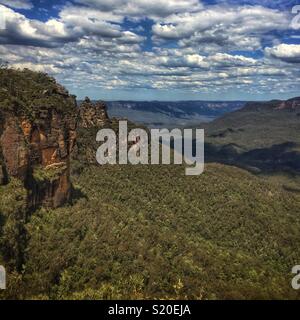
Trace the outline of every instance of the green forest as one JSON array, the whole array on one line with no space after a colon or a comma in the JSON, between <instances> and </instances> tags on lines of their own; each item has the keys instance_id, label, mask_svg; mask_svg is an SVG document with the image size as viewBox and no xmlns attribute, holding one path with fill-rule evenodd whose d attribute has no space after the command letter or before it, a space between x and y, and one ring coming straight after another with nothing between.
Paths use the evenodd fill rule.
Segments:
<instances>
[{"instance_id":1,"label":"green forest","mask_svg":"<svg viewBox=\"0 0 300 320\"><path fill-rule=\"evenodd\" d=\"M20 227L22 216L22 189L18 190L15 181L10 182L10 190L1 187L1 213L5 212L7 216L1 235L1 254L11 251L11 255L1 257L11 262L10 285L7 291L1 294L3 298L40 299L244 299L299 298L298 293L291 288L291 267L298 263L300 251L300 198L277 188L242 170L217 164L207 165L204 175L197 177L185 177L181 166L133 166L108 166L102 167L90 166L78 174L73 175L75 197L72 204L53 210L41 209L33 214L25 225L26 239L16 239L15 228ZM14 270L13 253L18 251L20 243L26 243L24 260L21 271Z\"/></svg>"}]
</instances>

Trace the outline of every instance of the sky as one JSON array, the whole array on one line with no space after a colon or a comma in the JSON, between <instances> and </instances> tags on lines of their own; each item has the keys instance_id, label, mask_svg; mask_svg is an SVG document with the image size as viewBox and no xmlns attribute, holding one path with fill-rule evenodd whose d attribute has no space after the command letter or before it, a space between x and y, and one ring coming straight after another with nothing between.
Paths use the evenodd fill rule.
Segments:
<instances>
[{"instance_id":1,"label":"sky","mask_svg":"<svg viewBox=\"0 0 300 320\"><path fill-rule=\"evenodd\" d=\"M88 96L93 99L114 100L257 100L286 99L300 95L300 0L219 0L75 0L71 1L57 0L0 0L0 58L16 68L27 68L50 74L80 99Z\"/></svg>"}]
</instances>

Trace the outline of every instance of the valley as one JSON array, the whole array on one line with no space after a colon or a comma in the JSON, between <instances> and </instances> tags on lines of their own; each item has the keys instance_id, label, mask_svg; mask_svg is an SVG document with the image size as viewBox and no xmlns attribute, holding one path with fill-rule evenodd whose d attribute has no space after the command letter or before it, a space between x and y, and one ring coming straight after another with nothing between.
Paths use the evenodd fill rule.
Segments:
<instances>
[{"instance_id":1,"label":"valley","mask_svg":"<svg viewBox=\"0 0 300 320\"><path fill-rule=\"evenodd\" d=\"M0 190L0 264L6 266L8 282L7 290L0 292L1 299L37 299L41 300L96 299L299 299L299 292L291 289L292 267L299 263L300 247L300 194L262 177L269 172L264 166L273 161L271 173L278 173L279 165L286 152L297 165L297 146L298 142L297 103L285 103L297 107L286 113L277 110L277 102L260 118L259 111L244 109L226 115L208 124L208 143L212 143L217 158L206 164L204 173L199 176L185 176L183 165L134 166L114 165L99 166L94 159L97 146L95 136L100 127L117 129L118 121L108 117L104 103L95 103L87 99L76 108L72 96L47 75L28 71L0 70L1 88L1 169L2 174ZM247 153L259 147L273 149L280 159L276 162L269 154L254 161L261 161L261 174L257 175L230 163L226 157L239 154L240 150ZM238 146L236 153L225 153L225 160L221 161L215 150L234 143ZM51 119L55 113L66 127L61 133L54 120L45 122L45 113ZM8 144L2 135L12 129L17 137ZM270 126L264 134L268 117L278 124L273 135ZM73 144L72 121L76 117L76 140ZM14 78L14 87L9 87L6 80L8 76ZM43 150L52 150L52 157L43 158ZM284 115L290 120L289 127L281 122ZM20 152L15 159L11 157L11 149ZM53 137L54 133L63 138L59 144ZM278 147L286 142L290 143L278 153ZM31 126L21 126L25 118ZM251 128L253 122L257 122L257 131ZM22 90L23 81L27 83L26 90ZM294 176L290 169L284 174ZM64 167L57 166L63 159ZM259 144L252 141L260 137ZM242 125L245 118L249 123ZM32 151L36 157L29 157ZM259 109L265 110L264 104Z\"/></svg>"}]
</instances>

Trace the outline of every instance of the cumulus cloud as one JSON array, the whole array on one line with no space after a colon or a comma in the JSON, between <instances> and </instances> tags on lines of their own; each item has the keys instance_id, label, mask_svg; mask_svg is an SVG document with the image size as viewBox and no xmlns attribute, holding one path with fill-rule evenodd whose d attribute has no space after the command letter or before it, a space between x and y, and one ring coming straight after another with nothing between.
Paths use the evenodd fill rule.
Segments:
<instances>
[{"instance_id":1,"label":"cumulus cloud","mask_svg":"<svg viewBox=\"0 0 300 320\"><path fill-rule=\"evenodd\" d=\"M0 13L5 19L6 28L0 31L0 44L7 44L28 45L42 47L59 47L70 42L77 42L84 38L91 36L96 36L100 38L122 38L123 43L127 41L130 43L138 41L140 38L132 32L127 31L123 32L119 23L124 19L111 14L87 8L81 8L77 9L73 7L68 7L61 11L58 19L50 19L45 22L29 19L7 7L0 5Z\"/></svg>"},{"instance_id":2,"label":"cumulus cloud","mask_svg":"<svg viewBox=\"0 0 300 320\"><path fill-rule=\"evenodd\" d=\"M82 4L105 11L109 12L113 12L117 15L139 18L147 16L155 19L168 16L174 13L189 12L198 10L203 7L198 0L163 0L165 1L157 0L92 0L76 0L76 2Z\"/></svg>"},{"instance_id":3,"label":"cumulus cloud","mask_svg":"<svg viewBox=\"0 0 300 320\"><path fill-rule=\"evenodd\" d=\"M168 53L157 58L156 61L157 64L168 67L175 67L198 68L203 69L216 68L221 69L245 66L253 66L258 64L257 60L238 55L232 55L223 53L219 53L212 55L208 56L204 56L194 53L185 54L183 51L180 55L180 51L177 51L177 54L174 56Z\"/></svg>"},{"instance_id":4,"label":"cumulus cloud","mask_svg":"<svg viewBox=\"0 0 300 320\"><path fill-rule=\"evenodd\" d=\"M249 66L253 66L258 64L258 61L252 58L248 58L240 55L232 55L224 53L217 53L209 58L209 59L214 66L225 67L230 67Z\"/></svg>"},{"instance_id":5,"label":"cumulus cloud","mask_svg":"<svg viewBox=\"0 0 300 320\"><path fill-rule=\"evenodd\" d=\"M38 46L44 46L48 47L61 45L66 42L75 40L75 36L70 33L62 22L54 19L49 19L46 23L35 20L28 19L23 15L16 12L4 6L0 5L0 14L5 18L5 29L0 29L0 44L7 44L29 45Z\"/></svg>"},{"instance_id":6,"label":"cumulus cloud","mask_svg":"<svg viewBox=\"0 0 300 320\"><path fill-rule=\"evenodd\" d=\"M299 75L291 63L299 62L299 45L276 45L279 33L287 32L290 22L289 13L257 5L228 5L228 1L221 5L206 5L197 0L76 0L60 8L56 17L43 20L31 19L7 6L0 5L0 13L5 16L6 30L0 30L0 55L14 67L21 68L25 67L53 74L71 89L89 90L91 86L103 89L183 90L187 92L225 92L235 88L244 92L255 93L282 89L284 81L284 88L299 86ZM266 38L269 47L264 50Z\"/></svg>"},{"instance_id":7,"label":"cumulus cloud","mask_svg":"<svg viewBox=\"0 0 300 320\"><path fill-rule=\"evenodd\" d=\"M265 49L266 54L274 58L290 63L300 63L300 45L294 44L281 44L274 47L270 48L269 47Z\"/></svg>"},{"instance_id":8,"label":"cumulus cloud","mask_svg":"<svg viewBox=\"0 0 300 320\"><path fill-rule=\"evenodd\" d=\"M287 13L259 6L231 7L213 6L200 11L182 14L175 14L168 17L162 21L157 23L153 27L154 39L179 40L182 46L190 46L205 43L215 44L217 47L228 46L233 46L248 49L256 49L259 47L261 38L264 34L273 30L285 30L289 27L290 20Z\"/></svg>"}]
</instances>

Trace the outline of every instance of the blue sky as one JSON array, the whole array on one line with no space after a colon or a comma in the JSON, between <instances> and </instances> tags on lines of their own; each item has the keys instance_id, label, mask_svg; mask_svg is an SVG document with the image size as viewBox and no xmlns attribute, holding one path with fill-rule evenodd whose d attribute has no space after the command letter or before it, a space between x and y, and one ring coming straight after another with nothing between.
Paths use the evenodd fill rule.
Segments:
<instances>
[{"instance_id":1,"label":"blue sky","mask_svg":"<svg viewBox=\"0 0 300 320\"><path fill-rule=\"evenodd\" d=\"M16 68L27 68L48 73L54 76L74 94L81 98L87 95L94 99L119 100L255 100L280 98L284 99L300 95L300 18L297 25L296 9L292 10L298 1L290 0L282 1L258 0L202 0L78 0L70 1L56 0L52 1L40 0L0 0L0 18L6 25L0 29L0 57Z\"/></svg>"}]
</instances>

